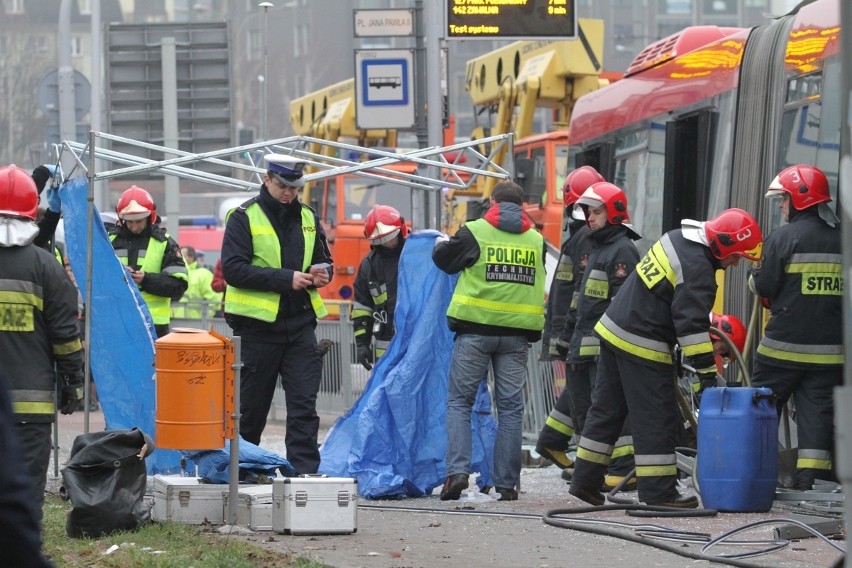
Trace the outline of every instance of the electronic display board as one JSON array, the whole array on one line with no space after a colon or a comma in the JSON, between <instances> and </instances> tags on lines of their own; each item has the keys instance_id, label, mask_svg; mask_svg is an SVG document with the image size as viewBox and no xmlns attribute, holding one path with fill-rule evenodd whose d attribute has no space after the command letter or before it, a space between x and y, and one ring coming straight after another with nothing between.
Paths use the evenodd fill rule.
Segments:
<instances>
[{"instance_id":1,"label":"electronic display board","mask_svg":"<svg viewBox=\"0 0 852 568\"><path fill-rule=\"evenodd\" d=\"M446 0L447 12L446 38L451 39L542 38L574 39L577 35L576 0Z\"/></svg>"}]
</instances>

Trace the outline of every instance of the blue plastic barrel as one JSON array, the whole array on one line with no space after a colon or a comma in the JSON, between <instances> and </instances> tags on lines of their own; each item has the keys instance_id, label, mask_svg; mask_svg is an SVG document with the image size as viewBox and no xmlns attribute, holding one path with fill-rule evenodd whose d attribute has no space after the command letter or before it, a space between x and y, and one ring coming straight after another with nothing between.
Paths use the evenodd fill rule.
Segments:
<instances>
[{"instance_id":1,"label":"blue plastic barrel","mask_svg":"<svg viewBox=\"0 0 852 568\"><path fill-rule=\"evenodd\" d=\"M698 423L696 477L703 507L729 512L766 512L772 507L777 483L778 455L778 416L769 388L722 387L706 389L702 394Z\"/></svg>"}]
</instances>

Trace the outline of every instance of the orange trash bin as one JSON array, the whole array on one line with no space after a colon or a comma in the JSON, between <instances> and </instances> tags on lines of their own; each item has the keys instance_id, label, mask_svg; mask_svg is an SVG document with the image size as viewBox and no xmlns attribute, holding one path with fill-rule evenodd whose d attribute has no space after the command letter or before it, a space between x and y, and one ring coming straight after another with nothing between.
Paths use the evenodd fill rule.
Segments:
<instances>
[{"instance_id":1,"label":"orange trash bin","mask_svg":"<svg viewBox=\"0 0 852 568\"><path fill-rule=\"evenodd\" d=\"M201 329L177 328L167 335L155 341L156 395L156 444L158 448L182 450L202 450L223 448L225 444L226 428L226 392L227 376L230 370L227 339Z\"/></svg>"}]
</instances>

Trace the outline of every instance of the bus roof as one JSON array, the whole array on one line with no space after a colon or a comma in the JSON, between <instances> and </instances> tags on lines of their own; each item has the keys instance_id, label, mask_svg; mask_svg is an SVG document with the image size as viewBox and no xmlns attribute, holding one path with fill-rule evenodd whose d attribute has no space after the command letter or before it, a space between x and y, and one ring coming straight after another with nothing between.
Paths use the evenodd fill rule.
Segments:
<instances>
[{"instance_id":1,"label":"bus roof","mask_svg":"<svg viewBox=\"0 0 852 568\"><path fill-rule=\"evenodd\" d=\"M713 26L702 26L697 28L690 28L654 44L642 52L631 67L631 72L615 83L581 97L576 103L570 127L571 144L579 143L605 132L691 104L736 87L743 50L750 30L738 28L720 28ZM701 38L715 38L699 48ZM652 61L655 52L657 59ZM686 53L678 52L688 49Z\"/></svg>"}]
</instances>

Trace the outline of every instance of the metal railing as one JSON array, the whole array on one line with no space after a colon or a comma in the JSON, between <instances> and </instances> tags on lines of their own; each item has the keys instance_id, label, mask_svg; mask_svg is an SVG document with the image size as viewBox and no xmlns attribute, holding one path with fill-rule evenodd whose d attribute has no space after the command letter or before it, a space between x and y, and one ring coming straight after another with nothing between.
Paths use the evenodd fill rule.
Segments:
<instances>
[{"instance_id":1,"label":"metal railing","mask_svg":"<svg viewBox=\"0 0 852 568\"><path fill-rule=\"evenodd\" d=\"M328 339L333 344L324 358L323 372L317 402L317 410L320 414L339 417L350 409L366 387L370 374L356 360L354 334L347 310L341 310L340 319L319 319L316 330L317 340ZM538 437L539 432L565 383L564 366L554 365L548 361L539 361L542 346L540 341L531 346L528 361L528 378L525 389L525 409L523 419L523 433L525 442L534 442ZM173 303L172 329L184 327L214 331L229 338L233 332L222 317L214 317L219 307L218 303L208 305L204 302L192 301L188 304ZM277 386L269 416L271 420L283 420L286 415L283 390ZM201 314L200 318L174 317L182 313L184 309Z\"/></svg>"}]
</instances>

